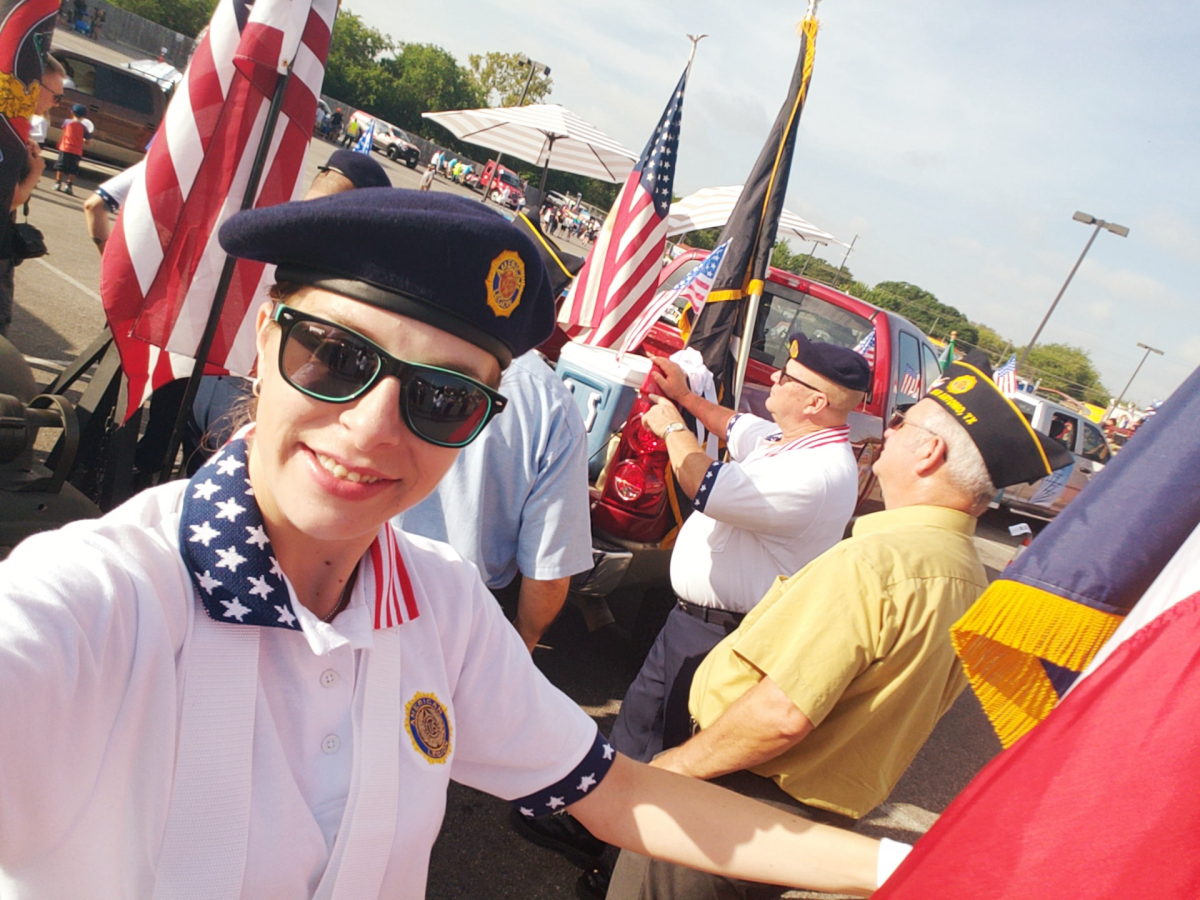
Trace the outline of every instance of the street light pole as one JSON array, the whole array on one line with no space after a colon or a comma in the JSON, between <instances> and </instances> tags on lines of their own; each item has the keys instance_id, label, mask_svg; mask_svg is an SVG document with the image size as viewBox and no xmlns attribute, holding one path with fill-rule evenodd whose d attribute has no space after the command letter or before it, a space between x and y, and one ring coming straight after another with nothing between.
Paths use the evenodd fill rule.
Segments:
<instances>
[{"instance_id":1,"label":"street light pole","mask_svg":"<svg viewBox=\"0 0 1200 900\"><path fill-rule=\"evenodd\" d=\"M1148 357L1152 352L1159 355L1165 355L1163 351L1145 344L1138 342L1137 347L1142 348L1146 351L1130 379L1113 405L1111 412L1115 413L1134 380Z\"/></svg>"},{"instance_id":2,"label":"street light pole","mask_svg":"<svg viewBox=\"0 0 1200 900\"><path fill-rule=\"evenodd\" d=\"M1073 278L1099 232L1103 228L1124 238L1130 232L1127 227L1095 218L1089 214L1077 211L1073 216L1074 221L1095 225L1094 230L1051 305L1038 327L1029 343L1023 351L1017 363L1017 371L1022 368L1028 355L1036 343L1042 331Z\"/></svg>"},{"instance_id":3,"label":"street light pole","mask_svg":"<svg viewBox=\"0 0 1200 900\"><path fill-rule=\"evenodd\" d=\"M526 56L521 56L517 64L523 67L528 66L530 70L523 88L521 96L517 106L524 106L527 95L534 77L540 68L542 76L549 76L551 71L550 67L542 63L533 60ZM492 172L484 188L481 202L486 202L489 197L492 185L496 179L502 154L498 152L495 161Z\"/></svg>"}]
</instances>

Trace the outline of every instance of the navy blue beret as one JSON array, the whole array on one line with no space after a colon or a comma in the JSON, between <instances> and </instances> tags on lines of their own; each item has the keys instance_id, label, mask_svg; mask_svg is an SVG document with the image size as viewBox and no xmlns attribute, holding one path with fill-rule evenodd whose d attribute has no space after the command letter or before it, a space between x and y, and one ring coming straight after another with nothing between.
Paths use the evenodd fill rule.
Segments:
<instances>
[{"instance_id":1,"label":"navy blue beret","mask_svg":"<svg viewBox=\"0 0 1200 900\"><path fill-rule=\"evenodd\" d=\"M555 312L549 282L538 249L531 238L481 202L450 194L383 188L366 188L316 199L239 212L223 224L218 235L222 247L233 256L277 264L277 281L313 285L432 325L492 352L503 369L515 358L543 342L553 332Z\"/></svg>"},{"instance_id":2,"label":"navy blue beret","mask_svg":"<svg viewBox=\"0 0 1200 900\"><path fill-rule=\"evenodd\" d=\"M343 175L358 189L373 187L392 187L390 179L380 163L366 154L347 149L338 149L329 158L326 163L318 167L320 172L333 171Z\"/></svg>"},{"instance_id":3,"label":"navy blue beret","mask_svg":"<svg viewBox=\"0 0 1200 900\"><path fill-rule=\"evenodd\" d=\"M870 385L871 369L865 358L854 350L823 342L810 342L802 332L795 332L788 337L788 351L790 358L837 385L856 391L867 391Z\"/></svg>"}]
</instances>

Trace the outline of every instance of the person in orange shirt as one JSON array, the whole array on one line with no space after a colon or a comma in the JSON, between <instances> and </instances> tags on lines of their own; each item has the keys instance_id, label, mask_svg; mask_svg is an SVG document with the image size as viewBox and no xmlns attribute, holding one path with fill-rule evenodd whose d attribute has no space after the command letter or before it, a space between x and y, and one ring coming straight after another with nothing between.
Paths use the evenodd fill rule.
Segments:
<instances>
[{"instance_id":1,"label":"person in orange shirt","mask_svg":"<svg viewBox=\"0 0 1200 900\"><path fill-rule=\"evenodd\" d=\"M73 194L72 185L82 157L83 147L89 135L83 119L87 111L83 105L77 104L72 107L72 118L64 122L60 141L58 146L59 158L56 164L56 178L55 191L62 191L68 194ZM65 187L63 183L63 175L66 177Z\"/></svg>"}]
</instances>

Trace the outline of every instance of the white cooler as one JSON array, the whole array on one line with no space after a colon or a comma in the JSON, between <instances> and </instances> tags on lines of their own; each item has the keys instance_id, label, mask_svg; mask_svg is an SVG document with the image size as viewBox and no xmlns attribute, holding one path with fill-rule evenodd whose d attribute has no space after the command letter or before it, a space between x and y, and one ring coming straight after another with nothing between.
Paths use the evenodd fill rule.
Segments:
<instances>
[{"instance_id":1,"label":"white cooler","mask_svg":"<svg viewBox=\"0 0 1200 900\"><path fill-rule=\"evenodd\" d=\"M583 418L588 435L589 479L594 482L605 463L605 451L610 437L623 426L634 401L653 365L649 358L628 352L618 364L616 351L569 342L562 349L556 370L560 378L572 393Z\"/></svg>"}]
</instances>

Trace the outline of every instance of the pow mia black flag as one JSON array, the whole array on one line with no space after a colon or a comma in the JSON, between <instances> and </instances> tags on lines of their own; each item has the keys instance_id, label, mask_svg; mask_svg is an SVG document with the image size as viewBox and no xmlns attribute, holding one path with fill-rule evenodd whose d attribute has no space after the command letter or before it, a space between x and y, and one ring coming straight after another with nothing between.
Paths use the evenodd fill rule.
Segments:
<instances>
[{"instance_id":1,"label":"pow mia black flag","mask_svg":"<svg viewBox=\"0 0 1200 900\"><path fill-rule=\"evenodd\" d=\"M730 351L730 339L742 326L746 305L745 298L752 294L761 295L764 279L774 245L788 182L798 126L812 72L818 23L810 12L797 28L801 38L799 54L786 99L717 244L729 243L704 306L693 322L687 309L681 324L688 345L699 351L715 379L721 404L734 406L732 386L735 360Z\"/></svg>"}]
</instances>

